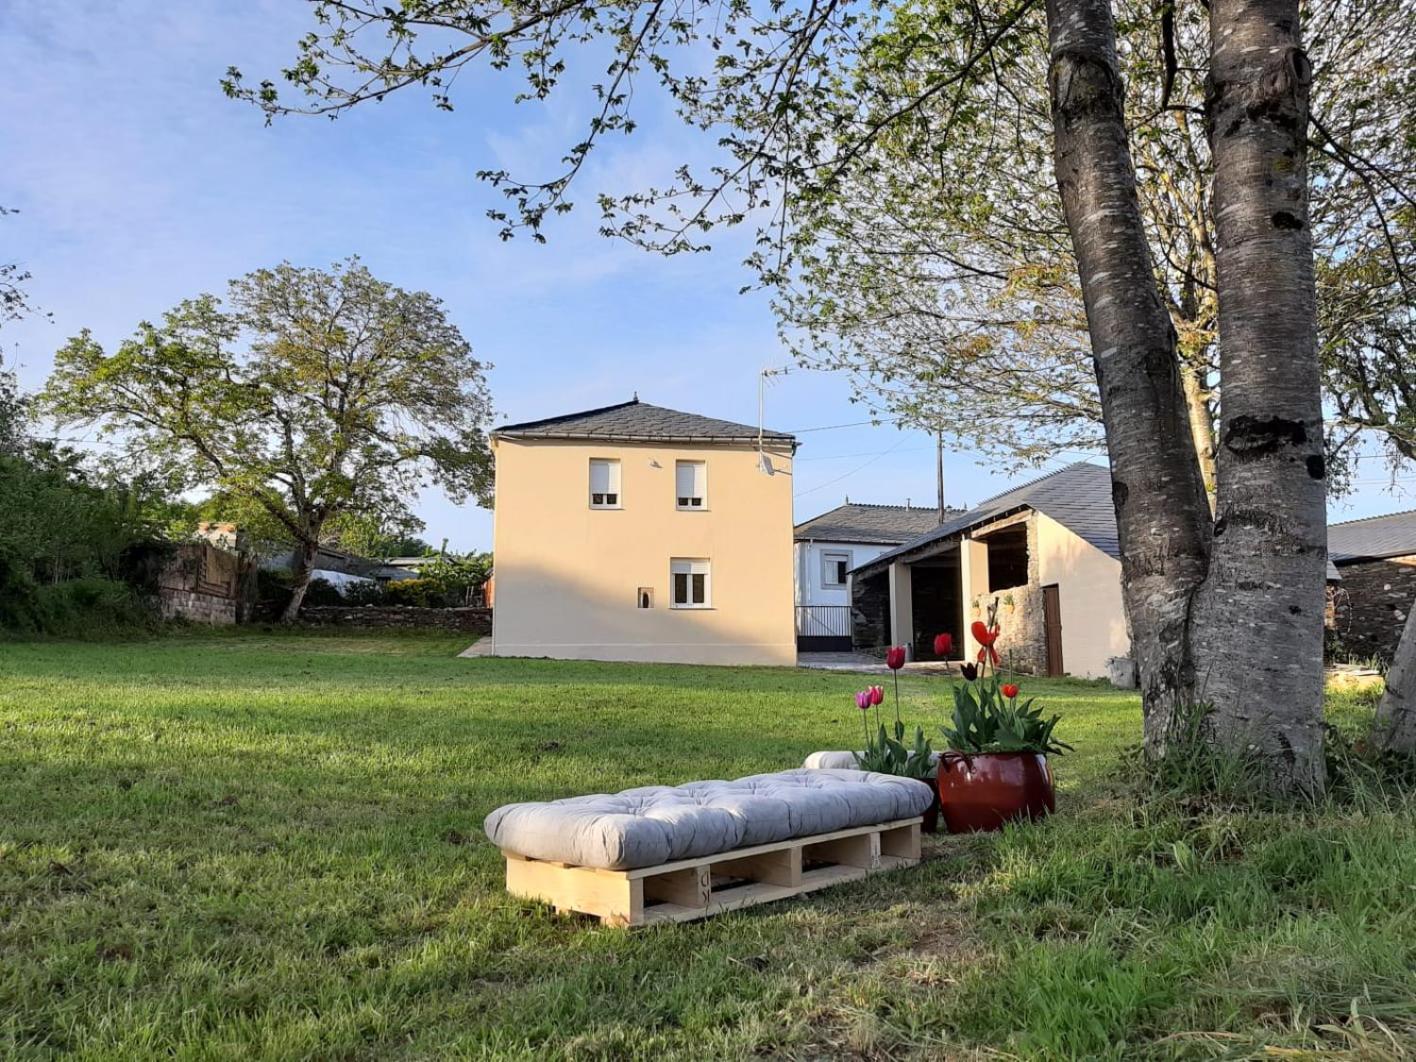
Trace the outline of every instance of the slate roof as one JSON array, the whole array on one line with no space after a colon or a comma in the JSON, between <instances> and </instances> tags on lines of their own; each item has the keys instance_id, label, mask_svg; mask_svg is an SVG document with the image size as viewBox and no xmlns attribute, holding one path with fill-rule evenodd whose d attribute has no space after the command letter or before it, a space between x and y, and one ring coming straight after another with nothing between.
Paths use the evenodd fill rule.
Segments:
<instances>
[{"instance_id":1,"label":"slate roof","mask_svg":"<svg viewBox=\"0 0 1416 1062\"><path fill-rule=\"evenodd\" d=\"M867 544L896 545L932 530L939 525L938 509L893 505L847 503L795 526L794 537L798 542L807 540ZM946 509L946 518L961 513L960 509Z\"/></svg>"},{"instance_id":2,"label":"slate roof","mask_svg":"<svg viewBox=\"0 0 1416 1062\"><path fill-rule=\"evenodd\" d=\"M636 397L631 401L544 419L501 426L492 432L493 437L633 441L666 440L685 442L757 441L758 427L669 409L643 402ZM787 432L763 431L763 438L795 445L795 438Z\"/></svg>"},{"instance_id":3,"label":"slate roof","mask_svg":"<svg viewBox=\"0 0 1416 1062\"><path fill-rule=\"evenodd\" d=\"M1363 561L1416 554L1416 510L1331 524L1328 530L1328 546L1330 558L1339 566Z\"/></svg>"},{"instance_id":4,"label":"slate roof","mask_svg":"<svg viewBox=\"0 0 1416 1062\"><path fill-rule=\"evenodd\" d=\"M960 534L976 526L1026 508L1045 513L1112 558L1121 558L1112 499L1110 471L1107 467L1078 462L993 497L861 566L856 571L876 568L899 556Z\"/></svg>"}]
</instances>

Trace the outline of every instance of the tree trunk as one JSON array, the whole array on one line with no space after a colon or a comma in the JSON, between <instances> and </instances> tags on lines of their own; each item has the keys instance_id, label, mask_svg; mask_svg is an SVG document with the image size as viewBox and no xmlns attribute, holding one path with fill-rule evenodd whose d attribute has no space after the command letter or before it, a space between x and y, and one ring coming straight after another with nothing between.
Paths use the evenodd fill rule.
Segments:
<instances>
[{"instance_id":1,"label":"tree trunk","mask_svg":"<svg viewBox=\"0 0 1416 1062\"><path fill-rule=\"evenodd\" d=\"M1374 729L1374 736L1378 746L1386 750L1408 754L1416 753L1416 601L1409 610L1400 641L1386 677L1386 690L1378 706Z\"/></svg>"},{"instance_id":2,"label":"tree trunk","mask_svg":"<svg viewBox=\"0 0 1416 1062\"><path fill-rule=\"evenodd\" d=\"M318 552L318 541L313 539L307 542L297 545L295 553L295 565L293 569L292 595L281 617L281 622L288 624L296 621L313 573Z\"/></svg>"},{"instance_id":3,"label":"tree trunk","mask_svg":"<svg viewBox=\"0 0 1416 1062\"><path fill-rule=\"evenodd\" d=\"M1180 379L1174 328L1159 291L1141 214L1124 119L1122 86L1116 59L1114 25L1108 0L1047 0L1050 52L1049 88L1052 102L1056 177L1078 265L1106 431L1122 560L1123 590L1141 688L1147 750L1153 755L1163 755L1174 706L1192 699L1195 676L1189 637L1192 601L1206 574L1210 536L1209 507L1193 442L1190 418Z\"/></svg>"},{"instance_id":4,"label":"tree trunk","mask_svg":"<svg viewBox=\"0 0 1416 1062\"><path fill-rule=\"evenodd\" d=\"M1325 563L1324 475L1311 250L1307 232L1306 143L1308 68L1298 44L1297 0L1211 0L1213 48L1211 79L1222 398L1213 521L1176 351L1175 333L1157 285L1142 221L1126 130L1109 0L1047 0L1056 176L1079 269L1111 462L1126 607L1142 690L1146 746L1152 756L1164 756L1176 707L1202 702L1213 708L1211 737L1232 749L1265 753L1277 787L1321 790L1322 598Z\"/></svg>"},{"instance_id":5,"label":"tree trunk","mask_svg":"<svg viewBox=\"0 0 1416 1062\"><path fill-rule=\"evenodd\" d=\"M1307 142L1310 66L1301 46L1298 0L1211 0L1211 54L1206 105L1215 176L1213 194L1222 394L1218 440L1214 537L1207 586L1194 620L1203 699L1215 706L1214 723L1224 744L1263 753L1279 785L1313 793L1322 789L1323 614L1326 561L1326 487L1312 251L1308 221Z\"/></svg>"},{"instance_id":6,"label":"tree trunk","mask_svg":"<svg viewBox=\"0 0 1416 1062\"><path fill-rule=\"evenodd\" d=\"M1217 487L1217 473L1215 449L1215 437L1208 396L1196 368L1192 365L1182 363L1181 368L1182 385L1188 410L1190 427L1202 478L1206 492L1212 500Z\"/></svg>"}]
</instances>

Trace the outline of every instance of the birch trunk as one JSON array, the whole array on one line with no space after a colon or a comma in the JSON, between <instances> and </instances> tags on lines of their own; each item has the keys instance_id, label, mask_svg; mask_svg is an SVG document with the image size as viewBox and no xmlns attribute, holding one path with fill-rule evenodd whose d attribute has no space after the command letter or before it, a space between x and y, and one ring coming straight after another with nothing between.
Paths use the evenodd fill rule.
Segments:
<instances>
[{"instance_id":1,"label":"birch trunk","mask_svg":"<svg viewBox=\"0 0 1416 1062\"><path fill-rule=\"evenodd\" d=\"M1209 510L1179 372L1174 327L1160 295L1142 219L1124 121L1123 90L1117 64L1114 27L1109 0L1047 0L1050 52L1049 88L1052 102L1056 177L1078 265L1106 431L1121 552L1124 596L1142 693L1146 746L1151 755L1163 755L1173 707L1192 698L1195 675L1189 634L1192 603L1207 570L1210 535Z\"/></svg>"},{"instance_id":2,"label":"birch trunk","mask_svg":"<svg viewBox=\"0 0 1416 1062\"><path fill-rule=\"evenodd\" d=\"M1299 44L1296 0L1212 0L1211 84L1222 390L1214 518L1209 507L1171 322L1158 290L1142 220L1126 133L1109 0L1047 0L1056 176L1077 260L1103 408L1122 556L1124 595L1142 690L1147 750L1163 756L1176 706L1202 701L1214 708L1211 737L1229 747L1266 753L1276 786L1311 792L1322 789L1322 596L1325 565L1324 469L1311 252L1307 228L1306 145L1308 66Z\"/></svg>"},{"instance_id":3,"label":"birch trunk","mask_svg":"<svg viewBox=\"0 0 1416 1062\"><path fill-rule=\"evenodd\" d=\"M1378 706L1374 730L1374 735L1379 747L1391 751L1409 754L1416 752L1416 602L1408 612L1401 639L1386 677L1386 689Z\"/></svg>"},{"instance_id":4,"label":"birch trunk","mask_svg":"<svg viewBox=\"0 0 1416 1062\"><path fill-rule=\"evenodd\" d=\"M1321 791L1325 769L1322 745L1322 624L1326 560L1326 486L1312 251L1308 221L1307 140L1310 67L1301 43L1298 0L1211 0L1211 54L1206 104L1212 154L1221 383L1215 519L1208 583L1194 620L1202 697L1217 708L1214 719L1221 742L1262 752L1275 767L1275 780L1303 791Z\"/></svg>"}]
</instances>

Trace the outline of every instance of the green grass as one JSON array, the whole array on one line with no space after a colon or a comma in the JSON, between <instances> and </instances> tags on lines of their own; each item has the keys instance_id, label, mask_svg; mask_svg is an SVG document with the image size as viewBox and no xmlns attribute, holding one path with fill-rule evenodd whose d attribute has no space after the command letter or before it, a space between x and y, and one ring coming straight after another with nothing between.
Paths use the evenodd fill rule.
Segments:
<instances>
[{"instance_id":1,"label":"green grass","mask_svg":"<svg viewBox=\"0 0 1416 1062\"><path fill-rule=\"evenodd\" d=\"M1123 747L1140 735L1137 699L1086 683L1030 683L1065 719L1058 733L1078 750L1057 763L1062 807L1050 822L993 836L931 841L925 865L805 898L692 924L627 933L559 917L503 895L498 856L479 833L482 816L499 803L784 768L814 749L852 747L860 720L849 699L859 676L789 671L458 659L455 637L243 633L110 644L0 644L0 1054L19 1056L250 1058L907 1056L1252 1057L1268 1046L1389 1059L1416 1050L1416 819L1401 802L1247 814L1170 802L1143 805L1118 786ZM903 685L911 716L922 719L947 689L940 679L909 678ZM1335 713L1355 733L1370 705L1350 698Z\"/></svg>"}]
</instances>

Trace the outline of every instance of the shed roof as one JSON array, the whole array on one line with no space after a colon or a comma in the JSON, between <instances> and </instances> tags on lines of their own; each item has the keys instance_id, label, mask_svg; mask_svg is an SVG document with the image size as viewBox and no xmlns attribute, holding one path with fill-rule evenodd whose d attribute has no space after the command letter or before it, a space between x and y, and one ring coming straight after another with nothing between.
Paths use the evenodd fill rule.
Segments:
<instances>
[{"instance_id":1,"label":"shed roof","mask_svg":"<svg viewBox=\"0 0 1416 1062\"><path fill-rule=\"evenodd\" d=\"M1328 546L1330 558L1339 566L1371 560L1416 554L1416 509L1386 515L1330 524L1328 530Z\"/></svg>"},{"instance_id":2,"label":"shed roof","mask_svg":"<svg viewBox=\"0 0 1416 1062\"><path fill-rule=\"evenodd\" d=\"M990 498L861 566L857 571L871 569L936 542L940 542L1015 511L1028 508L1045 513L1109 556L1120 559L1120 551L1111 492L1111 478L1109 468L1085 462L1077 462Z\"/></svg>"},{"instance_id":3,"label":"shed roof","mask_svg":"<svg viewBox=\"0 0 1416 1062\"><path fill-rule=\"evenodd\" d=\"M754 442L758 439L758 427L670 409L642 402L636 397L628 402L537 420L501 426L492 432L493 437L519 439L579 439L611 441ZM794 437L788 433L764 430L761 437L774 442L796 445Z\"/></svg>"}]
</instances>

